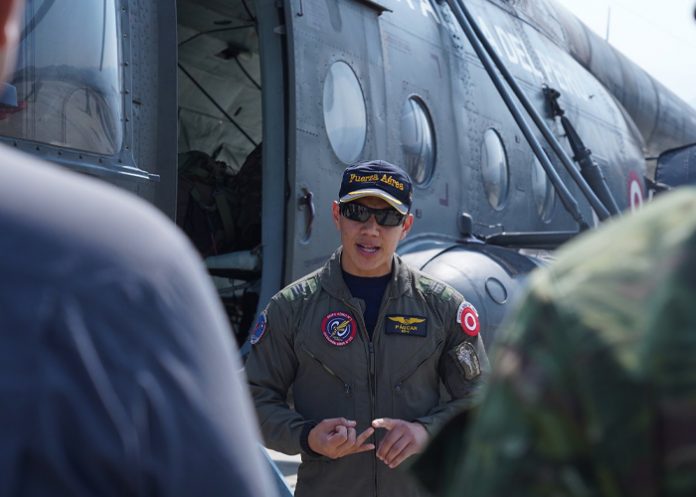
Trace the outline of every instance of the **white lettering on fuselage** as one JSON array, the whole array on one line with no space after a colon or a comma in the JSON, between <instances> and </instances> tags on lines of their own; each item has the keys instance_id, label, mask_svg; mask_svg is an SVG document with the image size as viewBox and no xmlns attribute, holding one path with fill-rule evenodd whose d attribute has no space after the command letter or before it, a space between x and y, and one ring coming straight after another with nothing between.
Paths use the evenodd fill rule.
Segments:
<instances>
[{"instance_id":1,"label":"white lettering on fuselage","mask_svg":"<svg viewBox=\"0 0 696 497\"><path fill-rule=\"evenodd\" d=\"M534 60L527 47L518 36L497 25L491 30L487 24L482 18L478 16L478 23L484 35L498 55L505 58L509 63L520 67L537 79L541 79L551 86L556 86L561 90L579 95L583 95L576 80L569 77L570 71L557 62L537 52L533 54L540 68L535 65Z\"/></svg>"},{"instance_id":2,"label":"white lettering on fuselage","mask_svg":"<svg viewBox=\"0 0 696 497\"><path fill-rule=\"evenodd\" d=\"M485 21L479 16L478 20L479 26L484 35L498 55L505 58L509 63L520 67L535 79L541 80L563 92L569 92L579 96L583 95L580 83L570 74L581 76L579 72L570 70L562 64L536 51L532 53L519 36L495 24L492 31ZM412 11L419 11L424 17L433 19L436 23L441 24L437 11L433 7L431 0L395 0L399 3L406 3Z\"/></svg>"},{"instance_id":3,"label":"white lettering on fuselage","mask_svg":"<svg viewBox=\"0 0 696 497\"><path fill-rule=\"evenodd\" d=\"M440 20L436 12L433 8L429 0L415 0L419 5L419 9L421 13L424 17L428 17L428 13L436 23L440 24ZM413 0L396 0L399 2L405 1L411 9L415 11L416 7Z\"/></svg>"},{"instance_id":4,"label":"white lettering on fuselage","mask_svg":"<svg viewBox=\"0 0 696 497\"><path fill-rule=\"evenodd\" d=\"M486 23L484 23L479 17L479 26L485 37L493 47L498 55L502 56L501 50L497 43L496 37L493 37Z\"/></svg>"},{"instance_id":5,"label":"white lettering on fuselage","mask_svg":"<svg viewBox=\"0 0 696 497\"><path fill-rule=\"evenodd\" d=\"M503 49L504 54L510 63L517 65L520 64L516 53L513 49L508 33L498 26L495 26L495 30L498 39Z\"/></svg>"}]
</instances>

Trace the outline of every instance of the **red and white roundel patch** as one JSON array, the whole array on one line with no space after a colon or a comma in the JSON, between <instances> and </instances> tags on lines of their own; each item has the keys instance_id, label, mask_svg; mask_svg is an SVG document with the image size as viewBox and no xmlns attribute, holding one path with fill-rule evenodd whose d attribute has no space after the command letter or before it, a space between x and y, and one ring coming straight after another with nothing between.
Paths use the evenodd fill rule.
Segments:
<instances>
[{"instance_id":1,"label":"red and white roundel patch","mask_svg":"<svg viewBox=\"0 0 696 497\"><path fill-rule=\"evenodd\" d=\"M349 314L342 312L332 312L323 318L321 327L324 337L330 344L341 347L349 344L355 338L357 331L357 324L354 318Z\"/></svg>"},{"instance_id":2,"label":"red and white roundel patch","mask_svg":"<svg viewBox=\"0 0 696 497\"><path fill-rule=\"evenodd\" d=\"M480 330L480 323L477 312L473 306L473 305L466 301L463 301L460 305L457 311L457 316L456 320L460 325L463 331L468 335L473 337L478 335Z\"/></svg>"}]
</instances>

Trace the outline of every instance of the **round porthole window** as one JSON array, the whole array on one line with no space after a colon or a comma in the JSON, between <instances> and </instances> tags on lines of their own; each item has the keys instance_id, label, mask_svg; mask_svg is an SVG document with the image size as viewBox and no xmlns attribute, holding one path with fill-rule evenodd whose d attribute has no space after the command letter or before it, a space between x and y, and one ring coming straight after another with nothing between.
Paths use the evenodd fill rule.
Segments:
<instances>
[{"instance_id":1,"label":"round porthole window","mask_svg":"<svg viewBox=\"0 0 696 497\"><path fill-rule=\"evenodd\" d=\"M552 214L555 202L555 191L547 175L538 159L535 156L532 174L532 188L533 196L537 212L543 222L549 222Z\"/></svg>"},{"instance_id":2,"label":"round porthole window","mask_svg":"<svg viewBox=\"0 0 696 497\"><path fill-rule=\"evenodd\" d=\"M337 157L345 163L354 162L359 156L365 144L367 127L366 110L363 94L357 77L351 67L343 61L337 61L330 67L323 87L323 108L326 131L333 150Z\"/></svg>"},{"instance_id":3,"label":"round porthole window","mask_svg":"<svg viewBox=\"0 0 696 497\"><path fill-rule=\"evenodd\" d=\"M482 151L481 169L485 191L489 202L492 207L497 210L501 210L504 206L508 196L509 178L508 162L502 140L497 132L493 129L489 129L484 133Z\"/></svg>"},{"instance_id":4,"label":"round porthole window","mask_svg":"<svg viewBox=\"0 0 696 497\"><path fill-rule=\"evenodd\" d=\"M421 185L428 182L432 176L436 157L435 140L432 123L425 104L418 97L410 97L403 106L401 120L401 140L404 157L404 166L414 182Z\"/></svg>"}]
</instances>

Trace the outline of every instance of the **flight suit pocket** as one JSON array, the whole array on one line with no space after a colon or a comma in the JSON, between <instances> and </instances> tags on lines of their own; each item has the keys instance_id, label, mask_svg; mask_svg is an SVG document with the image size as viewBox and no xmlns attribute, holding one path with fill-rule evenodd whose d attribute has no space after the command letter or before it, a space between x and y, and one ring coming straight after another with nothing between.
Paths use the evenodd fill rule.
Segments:
<instances>
[{"instance_id":1,"label":"flight suit pocket","mask_svg":"<svg viewBox=\"0 0 696 497\"><path fill-rule=\"evenodd\" d=\"M295 409L307 419L319 421L323 419L339 417L354 419L355 411L352 378L345 369L337 366L303 343L300 347L304 356L293 387Z\"/></svg>"},{"instance_id":2,"label":"flight suit pocket","mask_svg":"<svg viewBox=\"0 0 696 497\"><path fill-rule=\"evenodd\" d=\"M424 416L439 403L439 388L440 382L438 372L438 367L441 347L444 340L440 339L434 342L425 342L419 351L406 361L401 369L401 374L395 377L392 390L393 406L393 415L402 419L411 420Z\"/></svg>"}]
</instances>

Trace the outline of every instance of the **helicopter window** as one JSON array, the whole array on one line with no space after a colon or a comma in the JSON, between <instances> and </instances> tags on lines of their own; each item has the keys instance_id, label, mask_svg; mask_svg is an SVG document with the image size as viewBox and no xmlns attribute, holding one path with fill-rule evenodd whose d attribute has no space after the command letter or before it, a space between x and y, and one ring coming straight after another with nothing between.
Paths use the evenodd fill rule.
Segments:
<instances>
[{"instance_id":1,"label":"helicopter window","mask_svg":"<svg viewBox=\"0 0 696 497\"><path fill-rule=\"evenodd\" d=\"M481 170L483 178L485 192L492 207L497 210L502 210L507 199L509 182L509 171L507 158L502 140L498 133L490 127L484 134L482 150Z\"/></svg>"},{"instance_id":2,"label":"helicopter window","mask_svg":"<svg viewBox=\"0 0 696 497\"><path fill-rule=\"evenodd\" d=\"M542 220L547 223L551 220L551 216L555 203L555 192L550 181L539 160L535 156L532 174L532 190L534 200L538 214Z\"/></svg>"},{"instance_id":3,"label":"helicopter window","mask_svg":"<svg viewBox=\"0 0 696 497\"><path fill-rule=\"evenodd\" d=\"M123 138L123 106L118 58L119 43L115 0L106 0L98 2L81 0L27 0L23 28L15 73L8 84L12 97L0 106L0 134L99 154L112 155L120 151Z\"/></svg>"},{"instance_id":4,"label":"helicopter window","mask_svg":"<svg viewBox=\"0 0 696 497\"><path fill-rule=\"evenodd\" d=\"M410 97L403 106L401 120L401 140L405 167L414 182L420 185L427 183L432 177L436 156L435 142L432 123L425 104L418 97Z\"/></svg>"},{"instance_id":5,"label":"helicopter window","mask_svg":"<svg viewBox=\"0 0 696 497\"><path fill-rule=\"evenodd\" d=\"M324 84L323 97L324 120L328 137L336 156L346 164L356 160L364 147L367 129L366 110L363 94L357 77L351 67L343 61L337 61L330 67Z\"/></svg>"}]
</instances>

